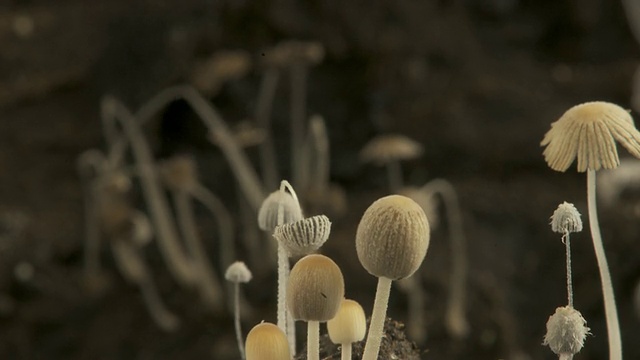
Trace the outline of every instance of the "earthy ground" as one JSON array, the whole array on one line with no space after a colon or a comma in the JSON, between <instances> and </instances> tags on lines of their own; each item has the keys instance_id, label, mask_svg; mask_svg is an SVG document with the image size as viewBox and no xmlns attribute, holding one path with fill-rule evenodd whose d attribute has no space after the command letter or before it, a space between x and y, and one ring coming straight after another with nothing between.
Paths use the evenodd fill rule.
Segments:
<instances>
[{"instance_id":1,"label":"earthy ground","mask_svg":"<svg viewBox=\"0 0 640 360\"><path fill-rule=\"evenodd\" d=\"M153 242L144 250L164 300L183 321L178 331L165 334L149 318L138 290L119 275L107 244L102 252L105 274L104 292L90 293L82 277L83 201L75 160L85 149L104 149L99 112L102 95L113 94L134 110L167 86L191 82L195 65L223 49L246 50L255 62L277 42L290 39L319 41L326 50L325 60L310 72L307 111L325 116L331 144L331 179L346 192L348 209L343 215L332 214L333 233L323 250L344 270L348 297L359 300L367 312L372 307L375 279L359 266L353 241L360 216L371 202L387 193L384 169L358 163L358 152L375 134L404 133L425 145L423 157L403 164L406 182L417 186L435 178L446 178L458 188L469 245L468 315L472 331L467 339L454 341L446 332L443 324L449 269L446 225L435 231L421 272L426 292L426 339L420 346L426 359L554 359L554 355L541 344L548 316L566 301L563 245L547 224L550 216L561 201L574 202L586 220L585 176L572 170L560 174L546 167L539 144L550 124L572 105L591 100L609 100L630 109L631 83L640 55L620 2L597 0L338 1L152 0L143 1L11 0L0 3L0 359L238 359L230 313L207 313L194 292L182 290L170 276ZM617 297L626 359L640 359L640 314L634 311L633 294L640 277L640 220L637 194L629 194L614 206L600 209L602 230ZM176 102L146 132L158 157L186 151L196 157L205 184L224 199L234 216L240 217L235 182L219 150L208 143L185 105ZM573 237L575 305L588 321L592 334L577 359L606 359L607 341L599 279L588 230ZM254 280L242 288L252 311L243 322L245 332L261 320L275 321L275 274L249 257L248 248L237 246L238 257L254 269ZM262 71L257 65L245 76L224 85L211 99L230 124L253 117ZM284 178L290 176L288 145L289 84L286 76L276 95L272 129ZM394 286L388 315L404 323L409 318L406 295ZM199 225L210 249L215 250L212 221L200 210ZM248 235L247 227L236 225L241 235ZM137 208L145 206L137 194Z\"/></svg>"}]
</instances>

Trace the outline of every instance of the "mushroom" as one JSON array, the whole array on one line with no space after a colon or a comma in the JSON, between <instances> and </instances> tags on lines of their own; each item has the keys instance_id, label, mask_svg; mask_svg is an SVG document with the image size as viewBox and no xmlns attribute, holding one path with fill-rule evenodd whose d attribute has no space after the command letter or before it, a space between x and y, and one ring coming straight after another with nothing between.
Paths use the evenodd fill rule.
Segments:
<instances>
[{"instance_id":1,"label":"mushroom","mask_svg":"<svg viewBox=\"0 0 640 360\"><path fill-rule=\"evenodd\" d=\"M339 309L335 317L327 322L327 327L330 339L335 344L341 344L341 360L352 360L352 343L363 340L366 333L366 317L363 309L359 303L353 300L344 299L341 304Z\"/></svg>"},{"instance_id":2,"label":"mushroom","mask_svg":"<svg viewBox=\"0 0 640 360\"><path fill-rule=\"evenodd\" d=\"M403 187L403 177L399 162L403 160L409 160L417 158L423 153L424 149L421 144L403 135L388 134L386 135L380 135L368 142L360 152L360 158L362 162L386 166L388 174L389 182L391 191L397 191Z\"/></svg>"},{"instance_id":3,"label":"mushroom","mask_svg":"<svg viewBox=\"0 0 640 360\"><path fill-rule=\"evenodd\" d=\"M362 360L373 360L377 359L381 341L391 285L392 281L411 276L421 265L428 249L430 235L428 220L422 208L414 201L407 197L399 195L391 195L376 200L365 212L358 226L356 234L356 249L359 260L365 269L371 274L379 278L369 331Z\"/></svg>"},{"instance_id":4,"label":"mushroom","mask_svg":"<svg viewBox=\"0 0 640 360\"><path fill-rule=\"evenodd\" d=\"M318 215L309 218L305 218L296 222L281 225L276 227L273 234L274 238L284 247L290 257L297 256L307 255L319 249L325 243L329 236L331 228L331 223L325 215Z\"/></svg>"},{"instance_id":5,"label":"mushroom","mask_svg":"<svg viewBox=\"0 0 640 360\"><path fill-rule=\"evenodd\" d=\"M557 207L551 218L551 223L552 231L562 234L562 241L565 245L566 251L566 266L568 306L573 306L573 298L572 279L571 262L570 233L582 231L583 226L580 214L573 204L564 202Z\"/></svg>"},{"instance_id":6,"label":"mushroom","mask_svg":"<svg viewBox=\"0 0 640 360\"><path fill-rule=\"evenodd\" d=\"M584 347L584 342L590 330L586 325L587 324L581 313L571 306L558 307L553 315L549 319L546 325L547 331L544 338L543 345L549 346L552 351L559 356L559 360L571 360L574 354L578 353Z\"/></svg>"},{"instance_id":7,"label":"mushroom","mask_svg":"<svg viewBox=\"0 0 640 360\"><path fill-rule=\"evenodd\" d=\"M249 55L246 51L238 50L226 50L217 52L206 59L196 63L191 75L191 81L196 89L208 95L216 95L224 83L228 81L240 78L248 73L251 69L251 59Z\"/></svg>"},{"instance_id":8,"label":"mushroom","mask_svg":"<svg viewBox=\"0 0 640 360\"><path fill-rule=\"evenodd\" d=\"M336 314L344 297L344 280L340 269L333 260L323 255L314 254L306 256L297 262L291 270L287 290L287 306L293 319L306 321L308 325L307 342L307 360L319 360L319 323L331 320Z\"/></svg>"},{"instance_id":9,"label":"mushroom","mask_svg":"<svg viewBox=\"0 0 640 360\"><path fill-rule=\"evenodd\" d=\"M237 340L242 359L246 358L244 350L240 319L240 300L239 283L246 283L250 281L252 277L250 270L246 266L244 262L236 261L228 267L225 273L225 279L235 284L234 285L234 322Z\"/></svg>"},{"instance_id":10,"label":"mushroom","mask_svg":"<svg viewBox=\"0 0 640 360\"><path fill-rule=\"evenodd\" d=\"M555 171L565 172L577 157L577 171L582 172L587 171L587 190L589 222L595 252L600 274L607 324L610 360L622 360L622 348L619 322L610 273L604 249L598 221L596 199L596 171L602 168L613 169L619 166L619 159L615 141L617 140L635 157L640 158L640 133L635 127L629 112L617 105L611 103L598 101L584 103L570 108L555 122L551 124L551 128L545 135L541 143L545 148L543 154L548 165Z\"/></svg>"},{"instance_id":11,"label":"mushroom","mask_svg":"<svg viewBox=\"0 0 640 360\"><path fill-rule=\"evenodd\" d=\"M286 336L282 330L277 326L273 324L263 322L253 327L247 336L245 348L246 360L291 360L291 356Z\"/></svg>"}]
</instances>

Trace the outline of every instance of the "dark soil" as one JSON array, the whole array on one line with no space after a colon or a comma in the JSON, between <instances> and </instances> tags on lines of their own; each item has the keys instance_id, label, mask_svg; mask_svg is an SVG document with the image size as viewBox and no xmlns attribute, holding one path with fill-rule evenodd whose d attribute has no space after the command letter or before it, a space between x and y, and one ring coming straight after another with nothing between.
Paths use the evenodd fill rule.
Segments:
<instances>
[{"instance_id":1,"label":"dark soil","mask_svg":"<svg viewBox=\"0 0 640 360\"><path fill-rule=\"evenodd\" d=\"M432 233L430 249L420 271L425 292L425 340L417 341L423 359L555 359L551 351L541 345L548 316L566 303L564 246L548 225L553 210L563 201L575 203L587 224L586 177L572 169L562 174L547 168L539 143L550 124L572 105L593 100L611 101L631 109L631 83L640 55L619 1L494 0L382 1L110 0L11 0L0 3L0 359L239 359L230 312L209 312L193 290L185 290L170 275L154 241L142 250L164 302L182 321L176 332L162 332L148 316L140 292L118 272L109 245L103 242L101 276L88 283L83 273L84 214L82 188L76 169L77 156L88 149L106 150L100 119L100 101L105 94L114 95L134 111L163 88L192 82L195 65L226 49L247 51L254 64L249 73L205 95L231 125L253 117L263 72L259 59L275 44L288 39L318 41L326 50L324 61L310 70L306 111L326 118L331 147L331 181L346 197L343 208L309 207L311 213L327 212L333 223L331 237L322 250L340 266L345 277L346 296L360 302L367 313L372 308L376 279L359 266L354 245L355 227L368 204L388 193L384 169L359 163L358 151L378 133L403 133L425 145L423 157L402 164L406 183L419 186L434 178L447 178L459 192L470 256L467 304L471 331L467 339L452 339L444 325L450 261L445 222ZM632 295L640 279L640 219L637 194L629 194L609 207L600 207L600 222L617 298L626 359L640 359L640 318ZM220 150L208 142L203 128L183 102L175 102L144 129L157 159L184 152L195 157L204 184L221 197L236 219L242 218L236 182ZM608 347L599 277L588 229L572 237L575 307L581 311L593 333L576 359L607 359ZM238 259L247 262L255 278L244 286L244 333L262 320L275 322L276 278L266 242L257 250L240 240L254 235L255 228L236 220ZM275 97L272 129L281 176L289 179L289 76L283 76ZM219 273L225 270L217 255L216 225L203 208L196 208L199 229ZM388 315L403 324L411 320L405 293L393 286ZM131 200L139 210L147 210L137 182ZM257 166L260 153L251 147L246 151ZM302 200L330 198L299 192Z\"/></svg>"}]
</instances>

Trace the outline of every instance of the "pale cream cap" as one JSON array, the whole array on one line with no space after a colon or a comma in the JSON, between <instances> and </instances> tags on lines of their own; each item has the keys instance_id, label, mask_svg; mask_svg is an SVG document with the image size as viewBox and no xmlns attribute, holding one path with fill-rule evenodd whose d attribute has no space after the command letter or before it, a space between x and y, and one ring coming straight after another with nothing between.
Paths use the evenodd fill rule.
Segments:
<instances>
[{"instance_id":1,"label":"pale cream cap","mask_svg":"<svg viewBox=\"0 0 640 360\"><path fill-rule=\"evenodd\" d=\"M339 309L335 317L327 322L327 328L331 341L336 344L345 344L360 341L364 339L366 332L366 317L362 306L354 300L344 299L341 304Z\"/></svg>"},{"instance_id":2,"label":"pale cream cap","mask_svg":"<svg viewBox=\"0 0 640 360\"><path fill-rule=\"evenodd\" d=\"M273 324L269 323L262 323L257 325L251 330L247 336L245 346L246 360L291 360L291 357L286 335L280 328Z\"/></svg>"}]
</instances>

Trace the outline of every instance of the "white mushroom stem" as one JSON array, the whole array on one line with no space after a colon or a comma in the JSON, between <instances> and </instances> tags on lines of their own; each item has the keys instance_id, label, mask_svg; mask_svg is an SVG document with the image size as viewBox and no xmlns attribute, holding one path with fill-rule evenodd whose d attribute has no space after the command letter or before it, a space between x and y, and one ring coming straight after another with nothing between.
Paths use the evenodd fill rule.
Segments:
<instances>
[{"instance_id":1,"label":"white mushroom stem","mask_svg":"<svg viewBox=\"0 0 640 360\"><path fill-rule=\"evenodd\" d=\"M131 149L139 170L143 194L150 210L152 221L156 230L159 247L170 271L179 282L187 286L193 285L197 280L197 275L190 263L189 259L180 245L176 228L169 211L167 201L162 191L157 172L156 172L151 151L141 131L139 124L134 117L123 104L114 98L108 97L102 100L103 121L108 123L117 120L121 123L126 137L130 139ZM114 158L111 152L109 161Z\"/></svg>"},{"instance_id":2,"label":"white mushroom stem","mask_svg":"<svg viewBox=\"0 0 640 360\"><path fill-rule=\"evenodd\" d=\"M263 173L263 181L267 189L272 189L276 187L279 178L271 128L271 118L270 116L278 82L279 76L277 69L273 68L269 68L264 75L262 81L256 108L256 120L259 127L267 134L263 142L259 145L260 153L261 168Z\"/></svg>"},{"instance_id":3,"label":"white mushroom stem","mask_svg":"<svg viewBox=\"0 0 640 360\"><path fill-rule=\"evenodd\" d=\"M377 360L381 342L384 330L384 326L390 293L392 279L383 277L379 277L377 287L376 295L365 347L362 360Z\"/></svg>"},{"instance_id":4,"label":"white mushroom stem","mask_svg":"<svg viewBox=\"0 0 640 360\"><path fill-rule=\"evenodd\" d=\"M308 321L307 346L307 360L319 360L319 321Z\"/></svg>"},{"instance_id":5,"label":"white mushroom stem","mask_svg":"<svg viewBox=\"0 0 640 360\"><path fill-rule=\"evenodd\" d=\"M566 251L566 268L567 284L568 306L573 307L573 294L572 281L571 258L570 235L569 231L566 231L563 238L563 242L565 243Z\"/></svg>"},{"instance_id":6,"label":"white mushroom stem","mask_svg":"<svg viewBox=\"0 0 640 360\"><path fill-rule=\"evenodd\" d=\"M448 302L445 321L447 330L455 337L461 338L467 335L469 330L469 326L466 316L466 306L467 270L468 264L466 242L463 229L462 212L460 208L457 194L454 187L447 181L443 179L434 179L422 187L422 191L441 194L446 210L450 242L451 260L452 261Z\"/></svg>"},{"instance_id":7,"label":"white mushroom stem","mask_svg":"<svg viewBox=\"0 0 640 360\"><path fill-rule=\"evenodd\" d=\"M622 360L622 347L619 323L612 282L610 273L604 249L600 231L597 213L596 196L596 175L595 170L587 169L587 187L589 222L592 238L600 275L603 294L608 335L609 355L609 360Z\"/></svg>"},{"instance_id":8,"label":"white mushroom stem","mask_svg":"<svg viewBox=\"0 0 640 360\"><path fill-rule=\"evenodd\" d=\"M234 282L234 325L238 344L242 360L246 358L244 346L244 342L242 334L241 326L240 311L240 286L238 282Z\"/></svg>"},{"instance_id":9,"label":"white mushroom stem","mask_svg":"<svg viewBox=\"0 0 640 360\"><path fill-rule=\"evenodd\" d=\"M341 360L352 360L352 343L344 343L342 344L341 345Z\"/></svg>"},{"instance_id":10,"label":"white mushroom stem","mask_svg":"<svg viewBox=\"0 0 640 360\"><path fill-rule=\"evenodd\" d=\"M184 240L191 257L194 261L194 266L198 274L198 286L204 301L213 310L217 310L221 308L223 303L223 291L217 275L206 254L206 250L202 244L198 233L190 196L187 191L179 190L172 192L176 208L176 216L181 229Z\"/></svg>"}]
</instances>

